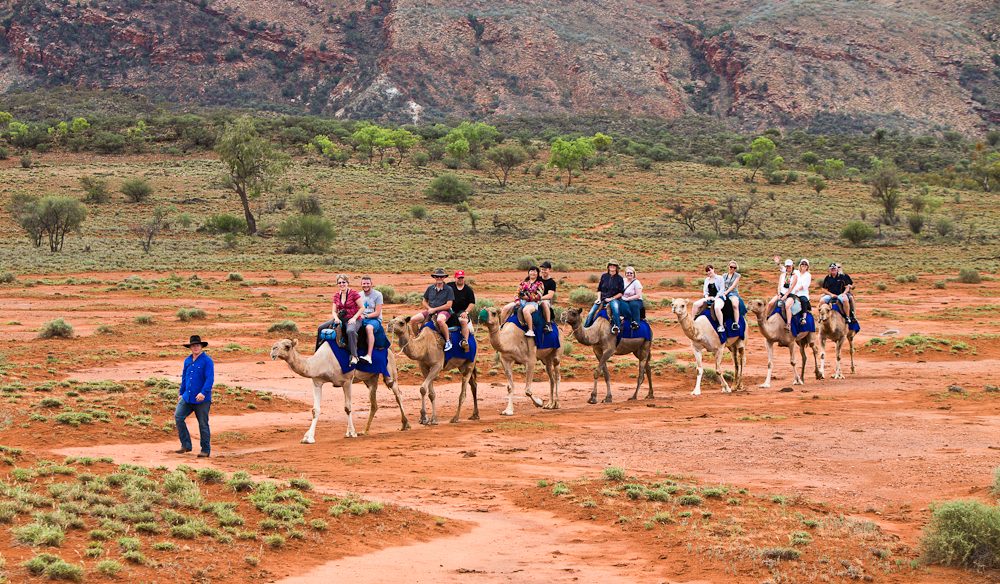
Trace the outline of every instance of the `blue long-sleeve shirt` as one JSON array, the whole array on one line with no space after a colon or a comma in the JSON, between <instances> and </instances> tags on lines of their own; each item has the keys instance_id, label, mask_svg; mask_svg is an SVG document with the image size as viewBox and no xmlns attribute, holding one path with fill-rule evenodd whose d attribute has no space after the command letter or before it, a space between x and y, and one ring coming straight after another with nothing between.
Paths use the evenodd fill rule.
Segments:
<instances>
[{"instance_id":1,"label":"blue long-sleeve shirt","mask_svg":"<svg viewBox=\"0 0 1000 584\"><path fill-rule=\"evenodd\" d=\"M214 384L214 363L207 353L203 353L194 361L190 355L185 359L183 369L179 392L180 397L187 403L191 404L210 403L212 398L212 388ZM206 398L199 403L196 398L200 392Z\"/></svg>"}]
</instances>

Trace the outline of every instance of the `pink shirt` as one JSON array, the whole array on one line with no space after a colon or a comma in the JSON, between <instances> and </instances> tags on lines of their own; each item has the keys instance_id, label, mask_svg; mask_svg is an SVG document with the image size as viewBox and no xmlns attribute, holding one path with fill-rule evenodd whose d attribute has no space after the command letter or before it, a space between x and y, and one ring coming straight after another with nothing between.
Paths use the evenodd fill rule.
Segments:
<instances>
[{"instance_id":1,"label":"pink shirt","mask_svg":"<svg viewBox=\"0 0 1000 584\"><path fill-rule=\"evenodd\" d=\"M346 300L342 301L342 295L339 291L335 294L333 302L335 308L338 313L342 310L346 311L346 318L351 319L361 308L361 304L360 300L361 296L359 292L353 289L348 289L346 295Z\"/></svg>"}]
</instances>

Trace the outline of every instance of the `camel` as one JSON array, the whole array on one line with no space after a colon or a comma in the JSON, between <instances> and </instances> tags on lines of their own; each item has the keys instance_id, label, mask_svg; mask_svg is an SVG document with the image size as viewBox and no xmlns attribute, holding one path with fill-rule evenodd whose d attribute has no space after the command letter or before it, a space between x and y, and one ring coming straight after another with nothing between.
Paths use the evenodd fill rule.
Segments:
<instances>
[{"instance_id":1,"label":"camel","mask_svg":"<svg viewBox=\"0 0 1000 584\"><path fill-rule=\"evenodd\" d=\"M778 312L765 317L767 305L763 300L757 299L750 302L749 310L756 315L761 333L764 336L768 354L768 369L766 379L759 387L769 388L771 383L773 364L774 347L775 343L782 347L788 347L794 377L793 385L803 385L807 359L806 354L806 346L811 347L814 355L815 374L817 379L823 379L824 375L820 367L818 335L816 332L800 332L798 336L793 338L791 332L786 329L784 320ZM799 348L802 358L801 372L796 368L794 351L796 344Z\"/></svg>"},{"instance_id":2,"label":"camel","mask_svg":"<svg viewBox=\"0 0 1000 584\"><path fill-rule=\"evenodd\" d=\"M537 349L535 341L525 335L524 331L513 323L508 323L509 313L502 314L496 307L484 309L485 315L484 323L488 330L490 343L497 353L507 380L507 406L500 414L504 416L512 416L514 412L513 399L514 382L512 369L514 364L525 365L525 395L529 397L534 405L548 409L558 409L558 387L560 379L559 365L561 348ZM543 362L549 379L550 392L549 401L544 403L532 394L531 387L533 379L535 360Z\"/></svg>"},{"instance_id":3,"label":"camel","mask_svg":"<svg viewBox=\"0 0 1000 584\"><path fill-rule=\"evenodd\" d=\"M311 426L302 438L302 443L311 444L315 443L315 432L320 412L323 385L328 382L335 387L342 387L344 392L344 407L348 422L346 437L351 438L357 437L353 421L351 387L355 379L364 383L369 389L370 408L367 423L363 434L367 435L378 407L376 397L379 375L355 370L344 374L329 344L325 342L310 358L303 358L296 350L297 341L293 339L282 339L274 343L271 352L271 360L283 359L292 371L301 376L312 379L314 389ZM398 386L398 375L392 351L388 351L388 370L393 378L385 380L394 395L400 410L403 431L408 430L410 425L404 411Z\"/></svg>"},{"instance_id":4,"label":"camel","mask_svg":"<svg viewBox=\"0 0 1000 584\"><path fill-rule=\"evenodd\" d=\"M617 335L611 332L611 324L606 318L596 318L590 327L584 327L581 308L570 308L565 311L565 321L572 327L575 339L585 346L591 346L599 364L594 372L594 385L588 403L597 404L597 390L599 377L603 375L606 386L606 395L602 403L612 403L610 376L607 364L613 355L633 354L639 361L639 369L635 391L629 400L635 400L645 378L648 382L649 390L644 399L653 399L652 375L650 364L652 342L641 338L623 339L617 343Z\"/></svg>"},{"instance_id":5,"label":"camel","mask_svg":"<svg viewBox=\"0 0 1000 584\"><path fill-rule=\"evenodd\" d=\"M820 305L819 311L821 358L820 370L825 372L825 346L828 339L834 341L836 350L836 367L832 379L844 379L841 367L841 352L844 341L848 342L850 354L851 373L855 374L854 355L855 351L853 343L856 332L850 329L844 317L840 312L833 310L830 304L824 303Z\"/></svg>"},{"instance_id":6,"label":"camel","mask_svg":"<svg viewBox=\"0 0 1000 584\"><path fill-rule=\"evenodd\" d=\"M390 322L390 329L397 337L402 352L411 359L417 361L424 379L420 386L421 404L420 424L433 425L439 424L436 413L436 398L433 384L438 374L444 369L458 369L462 379L457 411L450 421L457 424L467 389L471 388L473 403L473 413L469 420L479 420L477 392L477 379L476 362L463 359L450 359L445 363L443 345L444 341L438 332L429 328L421 328L419 333L414 333L410 317L397 317ZM425 402L428 397L431 405L431 417L427 418Z\"/></svg>"},{"instance_id":7,"label":"camel","mask_svg":"<svg viewBox=\"0 0 1000 584\"><path fill-rule=\"evenodd\" d=\"M698 374L695 388L691 394L697 396L701 394L700 386L703 374L702 351L714 352L716 360L716 369L720 378L723 393L729 393L734 390L739 391L744 389L743 375L746 356L744 339L737 337L729 337L724 344L720 342L719 335L707 317L699 316L693 319L688 310L686 300L678 298L672 301L672 310L677 316L682 329L686 336L690 339L695 358ZM728 348L733 355L734 365L734 388L730 388L721 369L724 348Z\"/></svg>"}]
</instances>

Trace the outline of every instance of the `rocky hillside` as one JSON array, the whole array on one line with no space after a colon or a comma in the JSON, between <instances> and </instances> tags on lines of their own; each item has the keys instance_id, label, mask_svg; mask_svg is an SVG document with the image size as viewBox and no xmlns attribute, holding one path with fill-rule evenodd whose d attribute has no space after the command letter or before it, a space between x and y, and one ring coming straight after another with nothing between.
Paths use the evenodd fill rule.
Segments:
<instances>
[{"instance_id":1,"label":"rocky hillside","mask_svg":"<svg viewBox=\"0 0 1000 584\"><path fill-rule=\"evenodd\" d=\"M927 130L948 127L972 133L1000 123L1000 3L992 0L584 0L495 2L475 0L1 0L0 5L0 91L60 85L122 89L182 103L216 104L398 120L615 111L670 118L697 111L731 119L746 130L774 126L809 126L827 131L864 129L880 126Z\"/></svg>"}]
</instances>

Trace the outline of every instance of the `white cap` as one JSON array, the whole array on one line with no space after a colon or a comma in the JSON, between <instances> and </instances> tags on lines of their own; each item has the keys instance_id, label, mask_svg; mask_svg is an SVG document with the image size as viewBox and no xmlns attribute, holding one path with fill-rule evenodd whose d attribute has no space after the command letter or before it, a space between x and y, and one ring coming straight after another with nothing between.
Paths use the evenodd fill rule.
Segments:
<instances>
[{"instance_id":1,"label":"white cap","mask_svg":"<svg viewBox=\"0 0 1000 584\"><path fill-rule=\"evenodd\" d=\"M810 265L809 260L805 258L804 258L799 262L800 266L802 264Z\"/></svg>"},{"instance_id":2,"label":"white cap","mask_svg":"<svg viewBox=\"0 0 1000 584\"><path fill-rule=\"evenodd\" d=\"M784 263L785 266L792 266L794 265L792 260L790 259L786 259Z\"/></svg>"}]
</instances>

